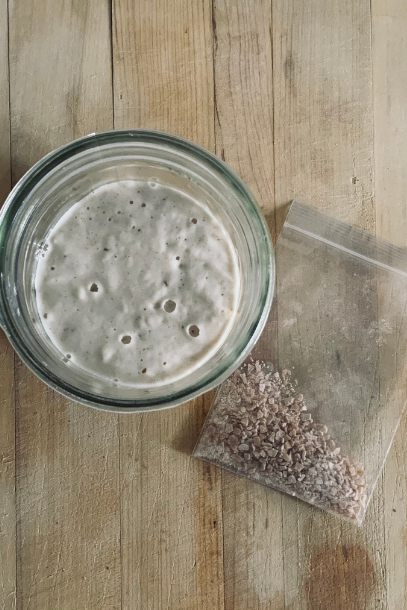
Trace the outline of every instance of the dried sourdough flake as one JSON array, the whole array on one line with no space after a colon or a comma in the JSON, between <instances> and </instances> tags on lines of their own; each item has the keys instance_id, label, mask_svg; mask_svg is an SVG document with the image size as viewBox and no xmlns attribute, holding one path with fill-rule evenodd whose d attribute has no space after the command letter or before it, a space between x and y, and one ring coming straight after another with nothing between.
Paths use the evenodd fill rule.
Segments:
<instances>
[{"instance_id":1,"label":"dried sourdough flake","mask_svg":"<svg viewBox=\"0 0 407 610\"><path fill-rule=\"evenodd\" d=\"M204 427L194 455L249 477L258 482L298 497L323 509L328 510L356 522L360 521L366 505L366 488L363 467L343 454L330 436L327 426L315 422L295 384L288 369L274 373L270 365L257 361L253 364L244 365L221 386Z\"/></svg>"}]
</instances>

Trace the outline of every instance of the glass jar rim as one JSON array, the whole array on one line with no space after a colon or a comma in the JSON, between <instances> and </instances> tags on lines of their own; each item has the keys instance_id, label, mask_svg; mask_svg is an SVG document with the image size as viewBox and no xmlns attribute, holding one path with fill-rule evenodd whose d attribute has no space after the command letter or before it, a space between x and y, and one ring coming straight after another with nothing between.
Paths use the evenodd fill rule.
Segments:
<instances>
[{"instance_id":1,"label":"glass jar rim","mask_svg":"<svg viewBox=\"0 0 407 610\"><path fill-rule=\"evenodd\" d=\"M268 228L257 201L243 182L226 163L205 149L183 138L162 132L139 129L94 133L71 142L51 152L38 161L16 184L6 200L0 212L0 323L14 348L22 360L41 380L60 393L80 403L103 410L121 412L140 412L161 409L179 405L215 387L227 378L248 355L258 338L267 319L273 297L275 275L274 252ZM13 321L7 310L7 299L3 285L4 255L9 229L16 213L35 186L52 171L79 154L111 145L128 145L133 143L140 145L154 145L175 151L201 163L221 178L240 200L246 203L256 215L256 219L261 232L260 240L267 272L264 277L265 283L256 317L249 328L244 341L235 350L239 355L231 355L223 365L221 370L215 369L210 376L205 377L198 383L183 390L159 399L132 400L104 398L96 394L90 394L73 386L69 386L41 364L39 360L28 350Z\"/></svg>"}]
</instances>

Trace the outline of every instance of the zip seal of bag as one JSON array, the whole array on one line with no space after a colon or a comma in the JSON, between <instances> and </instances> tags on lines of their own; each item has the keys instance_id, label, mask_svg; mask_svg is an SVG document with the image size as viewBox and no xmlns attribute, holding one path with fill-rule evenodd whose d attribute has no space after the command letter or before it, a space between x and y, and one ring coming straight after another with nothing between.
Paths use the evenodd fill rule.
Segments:
<instances>
[{"instance_id":1,"label":"zip seal of bag","mask_svg":"<svg viewBox=\"0 0 407 610\"><path fill-rule=\"evenodd\" d=\"M251 355L241 367L219 387L193 455L262 484L289 494L359 525L363 522L366 510L391 445L407 400L407 250L382 241L370 234L294 201L291 206L276 246L276 296L272 312L261 337Z\"/></svg>"}]
</instances>

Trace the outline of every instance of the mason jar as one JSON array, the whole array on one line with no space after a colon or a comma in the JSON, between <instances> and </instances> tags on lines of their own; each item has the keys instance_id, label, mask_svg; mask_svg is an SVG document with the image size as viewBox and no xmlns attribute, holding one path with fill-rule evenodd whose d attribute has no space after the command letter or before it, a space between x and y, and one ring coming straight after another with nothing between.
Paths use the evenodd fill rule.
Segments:
<instances>
[{"instance_id":1,"label":"mason jar","mask_svg":"<svg viewBox=\"0 0 407 610\"><path fill-rule=\"evenodd\" d=\"M249 354L263 329L272 303L275 280L274 252L267 226L259 206L246 186L226 164L204 149L186 140L163 133L140 130L131 130L93 134L70 143L49 154L33 166L14 187L0 212L0 323L19 357L38 377L52 388L69 398L89 406L111 411L128 412L153 410L179 405L215 387L232 374ZM173 187L205 204L222 224L229 235L235 249L240 272L240 284L237 312L227 337L208 361L179 379L160 385L137 387L123 383L116 383L83 369L72 361L67 361L45 332L37 307L35 289L36 269L41 249L52 229L68 209L96 188L120 180L146 180Z\"/></svg>"}]
</instances>

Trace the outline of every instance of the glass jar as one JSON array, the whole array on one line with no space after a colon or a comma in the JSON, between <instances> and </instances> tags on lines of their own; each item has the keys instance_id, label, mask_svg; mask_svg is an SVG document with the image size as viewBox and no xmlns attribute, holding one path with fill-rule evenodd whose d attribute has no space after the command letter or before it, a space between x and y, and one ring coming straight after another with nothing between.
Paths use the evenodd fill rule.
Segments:
<instances>
[{"instance_id":1,"label":"glass jar","mask_svg":"<svg viewBox=\"0 0 407 610\"><path fill-rule=\"evenodd\" d=\"M240 365L252 349L263 328L271 306L275 280L274 253L267 226L257 203L247 188L225 163L205 150L183 139L158 132L136 130L93 134L73 142L49 154L32 167L12 190L0 214L0 322L18 355L35 374L52 388L71 399L96 408L124 412L152 410L174 406L185 402L218 385ZM180 379L160 386L138 388L115 383L84 370L72 362L64 362L63 356L47 336L37 310L34 281L38 257L51 229L69 207L98 187L119 180L147 180L172 186L205 203L220 220L232 239L239 261L241 281L238 309L231 330L223 343L209 361Z\"/></svg>"}]
</instances>

